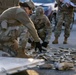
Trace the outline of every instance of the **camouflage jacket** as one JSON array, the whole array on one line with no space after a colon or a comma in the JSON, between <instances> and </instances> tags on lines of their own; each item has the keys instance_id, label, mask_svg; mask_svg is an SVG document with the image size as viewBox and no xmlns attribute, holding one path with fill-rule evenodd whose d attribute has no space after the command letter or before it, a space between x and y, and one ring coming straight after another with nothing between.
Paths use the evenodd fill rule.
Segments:
<instances>
[{"instance_id":1,"label":"camouflage jacket","mask_svg":"<svg viewBox=\"0 0 76 75\"><path fill-rule=\"evenodd\" d=\"M58 7L59 10L63 12L73 12L73 7L72 6L68 6L65 4L61 2L59 1L61 0L56 0Z\"/></svg>"},{"instance_id":2,"label":"camouflage jacket","mask_svg":"<svg viewBox=\"0 0 76 75\"><path fill-rule=\"evenodd\" d=\"M32 21L31 20L27 14L24 10L23 8L19 7L15 7L17 6L13 7L12 7L6 10L1 14L0 19L0 23L5 20L7 20L7 25L10 29L10 26L12 28L18 26L19 28L20 25L24 25L28 30L30 34L31 34L34 39L35 42L39 42L40 40L40 38L39 38L35 28ZM4 34L3 36L5 36ZM2 30L2 29L1 28L1 30ZM8 29L7 30L8 32ZM1 34L1 36L2 36L2 35ZM26 39L26 38L25 37L25 39Z\"/></svg>"},{"instance_id":3,"label":"camouflage jacket","mask_svg":"<svg viewBox=\"0 0 76 75\"><path fill-rule=\"evenodd\" d=\"M47 16L45 15L38 16L35 14L34 14L30 17L34 24L36 28L38 33L40 34L43 33L43 35L46 35L45 41L49 41L51 36L52 30L52 26Z\"/></svg>"}]
</instances>

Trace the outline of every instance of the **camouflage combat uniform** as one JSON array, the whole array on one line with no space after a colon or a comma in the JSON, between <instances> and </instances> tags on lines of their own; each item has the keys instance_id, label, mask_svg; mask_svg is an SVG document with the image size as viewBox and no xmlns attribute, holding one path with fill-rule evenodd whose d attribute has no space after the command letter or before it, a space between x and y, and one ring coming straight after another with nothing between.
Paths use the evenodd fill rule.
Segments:
<instances>
[{"instance_id":1,"label":"camouflage combat uniform","mask_svg":"<svg viewBox=\"0 0 76 75\"><path fill-rule=\"evenodd\" d=\"M60 36L62 28L63 22L64 20L65 22L65 28L64 33L64 37L67 38L70 36L70 25L72 21L73 15L73 7L71 6L67 6L67 5L62 3L62 2L59 1L61 0L56 0L58 6L58 10L57 21L57 26L55 32L55 38L58 38Z\"/></svg>"},{"instance_id":2,"label":"camouflage combat uniform","mask_svg":"<svg viewBox=\"0 0 76 75\"><path fill-rule=\"evenodd\" d=\"M28 42L29 34L28 30L25 26L21 25L20 27L19 25L18 35L19 33L19 46L25 47L27 42Z\"/></svg>"},{"instance_id":3,"label":"camouflage combat uniform","mask_svg":"<svg viewBox=\"0 0 76 75\"><path fill-rule=\"evenodd\" d=\"M49 42L51 37L52 29L52 24L51 26L50 22L48 18L44 13L44 11L42 7L38 7L36 10L36 13L34 14L32 14L31 18L37 30L37 32L39 36L43 42L46 41L44 42Z\"/></svg>"},{"instance_id":4,"label":"camouflage combat uniform","mask_svg":"<svg viewBox=\"0 0 76 75\"><path fill-rule=\"evenodd\" d=\"M27 13L23 10L25 9L21 9L23 8L16 6L18 7L14 6L16 7L12 7L6 10L2 13L0 17L0 23L1 23L0 27L1 25L0 30L0 43L4 46L5 45L12 46L12 43L15 43L13 41L17 39L19 36L19 31L18 31L20 26L23 25L27 28L29 32L32 36L33 37L35 42L39 42L40 40L40 39L37 34L37 32L34 26L32 21L31 20L27 15ZM24 38L25 40L27 39L25 38ZM22 44L21 46L23 46Z\"/></svg>"},{"instance_id":5,"label":"camouflage combat uniform","mask_svg":"<svg viewBox=\"0 0 76 75\"><path fill-rule=\"evenodd\" d=\"M12 7L18 5L19 0L0 0L0 14L5 10L10 7Z\"/></svg>"}]
</instances>

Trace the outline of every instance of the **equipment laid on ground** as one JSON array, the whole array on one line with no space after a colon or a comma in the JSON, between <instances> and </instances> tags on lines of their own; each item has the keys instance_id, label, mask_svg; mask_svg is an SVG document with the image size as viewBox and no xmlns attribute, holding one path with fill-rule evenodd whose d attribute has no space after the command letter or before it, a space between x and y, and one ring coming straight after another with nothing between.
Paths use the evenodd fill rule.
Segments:
<instances>
[{"instance_id":1,"label":"equipment laid on ground","mask_svg":"<svg viewBox=\"0 0 76 75\"><path fill-rule=\"evenodd\" d=\"M36 59L30 58L26 59L28 58L23 58L9 57L0 57L0 75L9 75L20 72L26 70L30 68L36 67L36 66L44 64L44 60L40 59Z\"/></svg>"}]
</instances>

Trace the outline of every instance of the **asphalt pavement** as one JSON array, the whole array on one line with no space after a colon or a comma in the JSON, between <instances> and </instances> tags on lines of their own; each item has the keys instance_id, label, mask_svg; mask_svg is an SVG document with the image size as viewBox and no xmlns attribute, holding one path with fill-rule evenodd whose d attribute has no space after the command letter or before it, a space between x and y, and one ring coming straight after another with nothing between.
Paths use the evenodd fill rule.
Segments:
<instances>
[{"instance_id":1,"label":"asphalt pavement","mask_svg":"<svg viewBox=\"0 0 76 75\"><path fill-rule=\"evenodd\" d=\"M63 28L60 36L58 41L60 42L57 44L52 44L52 42L54 39L54 31L52 34L49 46L52 47L57 47L70 48L76 48L76 24L74 23L73 27L70 33L70 37L68 39L68 44L63 44L64 38L64 28Z\"/></svg>"}]
</instances>

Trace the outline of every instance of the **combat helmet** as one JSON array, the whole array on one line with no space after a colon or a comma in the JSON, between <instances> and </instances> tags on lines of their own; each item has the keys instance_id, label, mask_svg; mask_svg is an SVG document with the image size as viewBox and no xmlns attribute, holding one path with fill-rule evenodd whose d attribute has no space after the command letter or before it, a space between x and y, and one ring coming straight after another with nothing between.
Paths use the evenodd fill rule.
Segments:
<instances>
[{"instance_id":1,"label":"combat helmet","mask_svg":"<svg viewBox=\"0 0 76 75\"><path fill-rule=\"evenodd\" d=\"M40 6L36 8L36 15L40 16L44 14L44 10L43 7Z\"/></svg>"},{"instance_id":2,"label":"combat helmet","mask_svg":"<svg viewBox=\"0 0 76 75\"><path fill-rule=\"evenodd\" d=\"M28 4L28 5L33 11L35 8L35 6L33 1L31 0L20 0L19 2Z\"/></svg>"}]
</instances>

